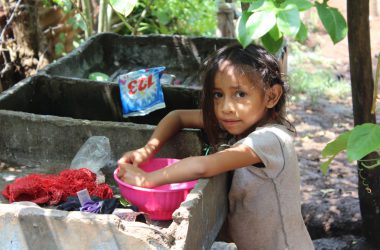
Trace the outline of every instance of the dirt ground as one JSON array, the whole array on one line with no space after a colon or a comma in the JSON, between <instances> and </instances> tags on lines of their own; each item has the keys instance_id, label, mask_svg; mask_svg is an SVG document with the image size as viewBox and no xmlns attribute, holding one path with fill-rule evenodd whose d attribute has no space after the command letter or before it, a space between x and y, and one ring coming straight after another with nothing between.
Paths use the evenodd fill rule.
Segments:
<instances>
[{"instance_id":1,"label":"dirt ground","mask_svg":"<svg viewBox=\"0 0 380 250\"><path fill-rule=\"evenodd\" d=\"M313 39L312 43L315 44L316 43L320 44L320 50L323 56L329 59L334 59L336 62L336 68L337 72L348 78L349 76L349 65L348 46L348 42L347 37L340 42L334 45L326 33L312 34ZM372 62L374 69L377 62L377 57L380 53L380 0L370 0L370 15L369 19L370 23L370 34L371 44L372 58ZM346 0L329 0L329 5L333 7L338 8L347 21L347 16L346 14L347 10L346 6L347 2ZM375 16L375 12L371 2L377 1L377 16Z\"/></svg>"},{"instance_id":2,"label":"dirt ground","mask_svg":"<svg viewBox=\"0 0 380 250\"><path fill-rule=\"evenodd\" d=\"M302 208L308 228L317 249L372 249L361 235L361 220L358 196L358 178L356 164L347 162L344 154L339 155L330 166L329 174L323 175L320 170L320 165L325 160L321 158L321 151L328 142L334 139L342 132L353 127L352 101L349 96L343 100L333 100L321 99L317 105L307 101L290 105L288 111L290 120L295 124L297 131L296 147L300 163L302 186ZM312 47L317 45L322 56L335 61L335 75L344 77L348 82L350 78L349 69L348 43L347 38L334 46L327 34L323 33L316 33L309 36L309 43ZM380 16L370 16L372 60L374 72L378 54L380 54ZM328 3L338 8L345 16L346 10L346 0L332 0Z\"/></svg>"}]
</instances>

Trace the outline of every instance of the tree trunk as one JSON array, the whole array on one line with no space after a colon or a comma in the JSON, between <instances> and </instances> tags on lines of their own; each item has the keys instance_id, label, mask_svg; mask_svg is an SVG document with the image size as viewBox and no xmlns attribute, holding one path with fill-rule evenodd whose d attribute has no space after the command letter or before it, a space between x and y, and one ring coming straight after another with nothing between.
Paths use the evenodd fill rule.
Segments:
<instances>
[{"instance_id":1,"label":"tree trunk","mask_svg":"<svg viewBox=\"0 0 380 250\"><path fill-rule=\"evenodd\" d=\"M216 36L219 37L225 37L234 38L235 36L235 6L232 2L232 0L227 0L224 2L219 2L217 8L218 6L217 17L217 29Z\"/></svg>"},{"instance_id":2,"label":"tree trunk","mask_svg":"<svg viewBox=\"0 0 380 250\"><path fill-rule=\"evenodd\" d=\"M26 78L27 77L36 73L36 70L47 64L49 61L50 56L47 44L40 27L38 15L38 6L41 1L35 0L23 0L16 13L11 25L12 30L15 41L14 47L7 48L11 50L11 58L13 62L17 62L21 68L20 70L25 73ZM1 0L8 17L9 18L13 12L18 1L14 0Z\"/></svg>"},{"instance_id":3,"label":"tree trunk","mask_svg":"<svg viewBox=\"0 0 380 250\"><path fill-rule=\"evenodd\" d=\"M357 125L369 122L376 123L376 119L375 114L370 114L373 98L374 82L372 72L369 19L368 21L369 11L369 0L347 0L348 37L351 81L354 119L354 124ZM360 206L363 223L363 230L364 234L370 242L376 245L380 245L380 169L379 167L372 170L368 170L358 163L359 187L359 196ZM370 155L366 157L368 159L374 155Z\"/></svg>"}]
</instances>

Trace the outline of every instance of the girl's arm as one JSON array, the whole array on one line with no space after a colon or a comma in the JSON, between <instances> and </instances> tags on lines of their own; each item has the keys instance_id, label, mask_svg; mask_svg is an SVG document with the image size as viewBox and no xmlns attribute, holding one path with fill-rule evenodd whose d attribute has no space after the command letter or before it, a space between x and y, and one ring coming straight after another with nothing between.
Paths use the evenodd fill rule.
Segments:
<instances>
[{"instance_id":1,"label":"girl's arm","mask_svg":"<svg viewBox=\"0 0 380 250\"><path fill-rule=\"evenodd\" d=\"M154 131L152 135L146 144L146 146L155 153L159 151L162 146L174 135L180 130L184 128L203 128L203 123L201 110L174 110L164 117L159 123Z\"/></svg>"},{"instance_id":2,"label":"girl's arm","mask_svg":"<svg viewBox=\"0 0 380 250\"><path fill-rule=\"evenodd\" d=\"M145 146L139 149L133 151L127 152L119 159L118 163L121 167L120 166L119 176L123 175L125 171L123 165L127 163L132 164L136 166L155 154L166 142L182 128L203 128L203 123L201 110L174 110L167 114L159 123L148 141Z\"/></svg>"},{"instance_id":3,"label":"girl's arm","mask_svg":"<svg viewBox=\"0 0 380 250\"><path fill-rule=\"evenodd\" d=\"M261 162L261 160L252 149L244 145L240 145L206 156L199 156L186 158L166 168L153 172L147 173L140 169L128 164L125 165L126 169L125 173L122 177L122 180L132 185L147 187L159 186L164 184L188 181L201 178L214 176L224 172L247 166Z\"/></svg>"}]
</instances>

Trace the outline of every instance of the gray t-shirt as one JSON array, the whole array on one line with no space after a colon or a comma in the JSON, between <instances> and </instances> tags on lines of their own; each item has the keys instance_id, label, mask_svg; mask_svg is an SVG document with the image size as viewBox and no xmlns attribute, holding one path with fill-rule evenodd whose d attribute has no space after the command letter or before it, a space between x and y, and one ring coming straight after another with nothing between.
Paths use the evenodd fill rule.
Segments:
<instances>
[{"instance_id":1,"label":"gray t-shirt","mask_svg":"<svg viewBox=\"0 0 380 250\"><path fill-rule=\"evenodd\" d=\"M250 249L268 250L297 249L304 250L315 249L303 220L301 212L300 197L300 180L298 162L293 142L293 135L282 125L271 125L258 128L245 138L235 144L243 144L251 148L262 161L262 167L254 166L248 166L235 170L229 195L230 209L228 220L228 227L229 233L239 250Z\"/></svg>"}]
</instances>

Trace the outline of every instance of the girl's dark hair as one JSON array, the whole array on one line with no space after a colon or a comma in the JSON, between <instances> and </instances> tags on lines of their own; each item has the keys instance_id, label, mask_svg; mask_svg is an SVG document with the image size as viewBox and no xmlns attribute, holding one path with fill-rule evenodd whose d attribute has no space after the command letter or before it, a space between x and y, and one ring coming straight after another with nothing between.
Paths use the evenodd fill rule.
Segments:
<instances>
[{"instance_id":1,"label":"girl's dark hair","mask_svg":"<svg viewBox=\"0 0 380 250\"><path fill-rule=\"evenodd\" d=\"M279 64L276 58L262 47L257 45L252 44L244 48L239 43L234 43L218 50L205 59L202 66L200 75L203 86L201 101L201 107L203 115L204 128L210 144L214 146L219 142L219 137L223 132L219 125L214 112L214 102L213 93L215 76L219 69L220 64L226 60L243 74L252 79L252 83L260 76L264 89L268 89L276 84L282 85L283 93L278 102L273 108L269 109L269 114L277 123L285 125L290 131L295 131L294 127L285 119L285 112L286 94L288 89L286 84L283 80Z\"/></svg>"}]
</instances>

